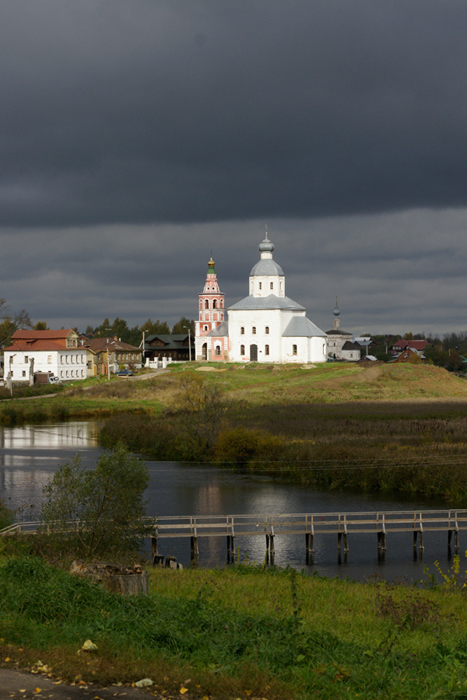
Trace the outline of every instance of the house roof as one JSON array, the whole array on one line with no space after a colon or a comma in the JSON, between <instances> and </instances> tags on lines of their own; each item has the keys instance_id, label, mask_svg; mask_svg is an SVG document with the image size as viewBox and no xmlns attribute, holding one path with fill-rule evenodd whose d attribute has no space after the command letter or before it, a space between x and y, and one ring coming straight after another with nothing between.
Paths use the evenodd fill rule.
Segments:
<instances>
[{"instance_id":1,"label":"house roof","mask_svg":"<svg viewBox=\"0 0 467 700\"><path fill-rule=\"evenodd\" d=\"M395 341L391 347L392 350L395 346L399 347L403 350L408 347L414 350L422 350L429 344L427 340L412 340L400 339Z\"/></svg>"},{"instance_id":2,"label":"house roof","mask_svg":"<svg viewBox=\"0 0 467 700\"><path fill-rule=\"evenodd\" d=\"M326 337L326 334L314 324L305 316L298 316L291 319L281 337Z\"/></svg>"},{"instance_id":3,"label":"house roof","mask_svg":"<svg viewBox=\"0 0 467 700\"><path fill-rule=\"evenodd\" d=\"M44 339L15 340L12 346L4 348L4 352L25 351L48 351L79 350L79 347L71 348L67 348L66 343L66 338L55 340Z\"/></svg>"},{"instance_id":4,"label":"house roof","mask_svg":"<svg viewBox=\"0 0 467 700\"><path fill-rule=\"evenodd\" d=\"M50 351L67 349L66 342L68 337L71 335L78 337L76 333L73 329L61 329L59 330L18 330L13 333L12 338L12 345L4 349L4 351Z\"/></svg>"},{"instance_id":5,"label":"house roof","mask_svg":"<svg viewBox=\"0 0 467 700\"><path fill-rule=\"evenodd\" d=\"M158 346L152 344L156 339L161 341L163 343L164 349L180 349L185 347L189 348L188 339L188 334L152 334L146 338L145 346L145 350L156 349ZM191 337L191 344L194 345L194 339L192 334Z\"/></svg>"},{"instance_id":6,"label":"house roof","mask_svg":"<svg viewBox=\"0 0 467 700\"><path fill-rule=\"evenodd\" d=\"M71 334L77 335L73 329L61 329L59 330L18 330L13 333L12 340L37 340L66 339Z\"/></svg>"},{"instance_id":7,"label":"house roof","mask_svg":"<svg viewBox=\"0 0 467 700\"><path fill-rule=\"evenodd\" d=\"M342 347L342 350L361 350L361 346L357 343L352 342L350 341L346 341Z\"/></svg>"},{"instance_id":8,"label":"house roof","mask_svg":"<svg viewBox=\"0 0 467 700\"><path fill-rule=\"evenodd\" d=\"M87 340L82 347L86 347L97 353L106 350L108 346L113 351L121 351L142 352L141 348L129 344L113 338L107 338L95 338Z\"/></svg>"},{"instance_id":9,"label":"house roof","mask_svg":"<svg viewBox=\"0 0 467 700\"><path fill-rule=\"evenodd\" d=\"M326 335L347 336L352 336L352 333L345 331L341 329L335 330L333 329L326 332Z\"/></svg>"},{"instance_id":10,"label":"house roof","mask_svg":"<svg viewBox=\"0 0 467 700\"><path fill-rule=\"evenodd\" d=\"M205 335L208 337L227 337L228 335L228 321L223 321L220 325Z\"/></svg>"},{"instance_id":11,"label":"house roof","mask_svg":"<svg viewBox=\"0 0 467 700\"><path fill-rule=\"evenodd\" d=\"M279 297L273 294L266 297L258 297L251 295L239 301L229 308L229 311L234 310L258 310L273 309L296 310L305 311L305 308L294 301L287 297Z\"/></svg>"}]
</instances>

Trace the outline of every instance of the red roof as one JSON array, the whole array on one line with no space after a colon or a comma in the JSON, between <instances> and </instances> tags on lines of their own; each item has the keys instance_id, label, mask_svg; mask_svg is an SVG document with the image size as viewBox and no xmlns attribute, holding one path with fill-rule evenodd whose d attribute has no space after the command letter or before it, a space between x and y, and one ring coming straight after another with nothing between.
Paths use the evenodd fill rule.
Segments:
<instances>
[{"instance_id":1,"label":"red roof","mask_svg":"<svg viewBox=\"0 0 467 700\"><path fill-rule=\"evenodd\" d=\"M55 350L76 349L80 348L67 348L66 343L66 338L62 339L58 339L57 341L45 339L41 339L37 340L33 339L29 340L15 340L12 346L3 349L6 351L38 351Z\"/></svg>"},{"instance_id":2,"label":"red roof","mask_svg":"<svg viewBox=\"0 0 467 700\"><path fill-rule=\"evenodd\" d=\"M56 339L67 338L70 333L75 333L74 329L62 329L58 330L18 330L13 333L12 338L13 341L21 339L29 339L27 340L35 339L39 340L50 339Z\"/></svg>"}]
</instances>

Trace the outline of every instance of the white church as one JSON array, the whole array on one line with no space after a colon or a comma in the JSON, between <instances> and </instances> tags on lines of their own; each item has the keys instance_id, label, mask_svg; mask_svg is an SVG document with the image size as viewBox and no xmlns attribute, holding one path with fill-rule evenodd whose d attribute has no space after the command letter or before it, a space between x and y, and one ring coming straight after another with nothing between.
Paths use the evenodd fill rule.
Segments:
<instances>
[{"instance_id":1,"label":"white church","mask_svg":"<svg viewBox=\"0 0 467 700\"><path fill-rule=\"evenodd\" d=\"M195 351L197 360L212 360L237 362L292 363L308 363L327 362L327 335L306 317L306 309L285 295L285 276L281 267L273 259L274 246L267 236L259 245L260 259L252 268L249 279L249 295L227 309L228 321L225 315L224 296L219 287L212 257L208 263L208 271L203 291L199 296L199 318L195 326Z\"/></svg>"}]
</instances>

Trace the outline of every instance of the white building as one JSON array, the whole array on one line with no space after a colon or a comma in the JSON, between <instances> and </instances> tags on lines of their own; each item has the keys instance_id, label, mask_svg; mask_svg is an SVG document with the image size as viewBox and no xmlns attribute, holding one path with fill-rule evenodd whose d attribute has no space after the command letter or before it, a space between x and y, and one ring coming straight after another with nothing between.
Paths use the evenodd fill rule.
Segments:
<instances>
[{"instance_id":1,"label":"white building","mask_svg":"<svg viewBox=\"0 0 467 700\"><path fill-rule=\"evenodd\" d=\"M327 332L328 342L328 355L330 359L339 360L344 360L358 362L361 358L361 347L353 338L352 333L343 330L340 326L340 312L336 299L336 304L333 313L334 317L333 322L333 328Z\"/></svg>"},{"instance_id":2,"label":"white building","mask_svg":"<svg viewBox=\"0 0 467 700\"><path fill-rule=\"evenodd\" d=\"M281 267L273 259L274 244L268 239L267 235L259 246L261 257L251 271L249 279L249 295L232 306L228 308L228 321L218 322L214 328L206 333L202 342L200 337L196 337L197 359L226 360L237 362L263 362L280 363L295 362L299 363L322 362L327 361L327 335L306 317L306 309L289 298L285 294L285 277ZM202 326L200 322L197 326L197 335ZM197 351L204 345L202 353Z\"/></svg>"},{"instance_id":3,"label":"white building","mask_svg":"<svg viewBox=\"0 0 467 700\"><path fill-rule=\"evenodd\" d=\"M51 374L65 381L70 380L84 379L86 375L86 348L79 346L78 336L74 330L70 329L60 330L20 330L15 332L12 337L12 345L4 350L4 373L5 379L11 371L11 380L15 382L23 381L27 382L33 374L38 372Z\"/></svg>"}]
</instances>

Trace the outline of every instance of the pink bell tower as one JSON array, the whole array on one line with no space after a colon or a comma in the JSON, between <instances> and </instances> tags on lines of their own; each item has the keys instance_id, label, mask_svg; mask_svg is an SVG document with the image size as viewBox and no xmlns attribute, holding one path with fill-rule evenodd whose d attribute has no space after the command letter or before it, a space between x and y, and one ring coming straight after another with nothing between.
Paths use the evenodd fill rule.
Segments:
<instances>
[{"instance_id":1,"label":"pink bell tower","mask_svg":"<svg viewBox=\"0 0 467 700\"><path fill-rule=\"evenodd\" d=\"M224 320L224 293L220 292L215 269L215 263L211 256L208 265L208 270L203 291L199 296L199 319L195 324L195 333L196 353L197 359L208 359L205 352L198 352L198 347L201 351L202 344L199 339L203 338L211 331L219 326Z\"/></svg>"}]
</instances>

